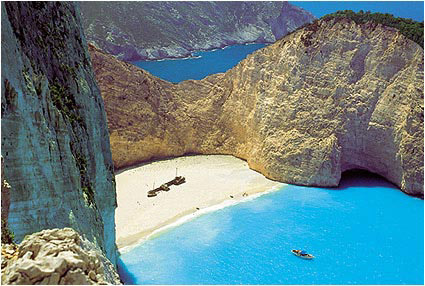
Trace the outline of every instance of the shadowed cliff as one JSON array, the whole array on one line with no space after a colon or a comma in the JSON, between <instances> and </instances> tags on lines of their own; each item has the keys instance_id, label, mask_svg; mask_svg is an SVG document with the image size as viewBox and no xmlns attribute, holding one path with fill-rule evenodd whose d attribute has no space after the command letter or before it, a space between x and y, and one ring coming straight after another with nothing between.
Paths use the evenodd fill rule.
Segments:
<instances>
[{"instance_id":1,"label":"shadowed cliff","mask_svg":"<svg viewBox=\"0 0 425 286\"><path fill-rule=\"evenodd\" d=\"M80 23L79 12L71 2L4 2L1 6L2 11L1 114L1 152L4 159L4 175L11 187L9 213L5 215L17 241L21 241L25 235L45 229L54 228L72 227L91 241L105 253L112 263L116 264L115 229L114 216L116 204L115 184L106 118L102 99L94 77L86 43Z\"/></svg>"},{"instance_id":2,"label":"shadowed cliff","mask_svg":"<svg viewBox=\"0 0 425 286\"><path fill-rule=\"evenodd\" d=\"M321 186L337 186L343 171L353 169L365 169L383 176L409 194L423 196L423 48L406 38L396 29L373 23L357 24L353 20L328 18L314 23L287 36L273 44L250 55L235 67L223 74L212 75L200 81L187 80L179 84L172 84L159 79L142 70L118 60L93 47L89 47L95 72L105 104L110 132L114 165L119 168L156 158L182 155L186 153L215 154L230 154L247 160L250 167L273 179L288 183Z\"/></svg>"}]
</instances>

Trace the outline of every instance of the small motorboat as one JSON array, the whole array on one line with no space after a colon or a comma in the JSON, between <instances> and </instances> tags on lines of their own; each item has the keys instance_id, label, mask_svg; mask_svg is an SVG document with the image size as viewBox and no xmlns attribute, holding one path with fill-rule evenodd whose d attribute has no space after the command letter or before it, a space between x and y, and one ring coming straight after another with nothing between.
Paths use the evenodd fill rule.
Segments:
<instances>
[{"instance_id":1,"label":"small motorboat","mask_svg":"<svg viewBox=\"0 0 425 286\"><path fill-rule=\"evenodd\" d=\"M310 254L309 255L306 251L302 250L291 250L292 253L297 256L304 259L308 259L309 260L314 258L314 256Z\"/></svg>"}]
</instances>

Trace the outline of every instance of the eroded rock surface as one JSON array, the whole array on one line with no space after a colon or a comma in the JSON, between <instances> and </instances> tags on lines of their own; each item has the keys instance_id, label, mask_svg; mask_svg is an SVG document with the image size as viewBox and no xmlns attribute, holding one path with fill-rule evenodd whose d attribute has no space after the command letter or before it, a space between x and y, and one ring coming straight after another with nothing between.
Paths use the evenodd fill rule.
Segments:
<instances>
[{"instance_id":1,"label":"eroded rock surface","mask_svg":"<svg viewBox=\"0 0 425 286\"><path fill-rule=\"evenodd\" d=\"M319 21L287 36L273 44L250 55L235 67L223 74L216 74L199 81L188 80L178 84L172 84L159 79L129 64L123 63L93 47L90 47L94 69L104 99L108 120L114 164L120 168L158 157L177 156L187 153L214 154L230 154L247 160L250 167L273 179L289 183L320 186L337 186L343 171L356 168L365 169L383 176L409 194L423 196L423 49L394 29L372 23L359 25L348 19L329 19Z\"/></svg>"},{"instance_id":2,"label":"eroded rock surface","mask_svg":"<svg viewBox=\"0 0 425 286\"><path fill-rule=\"evenodd\" d=\"M99 248L87 240L79 236L79 234L70 228L58 229L47 230L27 236L20 245L2 245L2 284L24 284L31 285L35 284L66 285L115 284L121 284L118 275L110 261L104 256Z\"/></svg>"},{"instance_id":3,"label":"eroded rock surface","mask_svg":"<svg viewBox=\"0 0 425 286\"><path fill-rule=\"evenodd\" d=\"M46 228L71 227L83 234L103 250L112 263L116 263L115 229L114 216L116 204L114 175L109 142L109 136L103 102L93 74L86 43L80 23L79 13L71 2L3 2L1 6L2 12L1 38L2 42L1 81L1 151L5 164L4 173L13 189L10 193L10 205L8 217L8 224L18 243L24 236Z\"/></svg>"}]
</instances>

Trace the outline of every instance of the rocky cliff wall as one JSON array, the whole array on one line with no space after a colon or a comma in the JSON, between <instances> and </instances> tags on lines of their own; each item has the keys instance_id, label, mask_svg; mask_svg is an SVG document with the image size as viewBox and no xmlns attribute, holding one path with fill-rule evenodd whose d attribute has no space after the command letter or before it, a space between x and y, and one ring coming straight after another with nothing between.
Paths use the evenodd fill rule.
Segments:
<instances>
[{"instance_id":1,"label":"rocky cliff wall","mask_svg":"<svg viewBox=\"0 0 425 286\"><path fill-rule=\"evenodd\" d=\"M112 262L116 262L115 230L114 215L116 204L115 186L108 131L103 103L99 90L96 84L78 12L71 2L3 2L2 13L1 110L1 152L5 162L4 173L13 190L10 194L9 225L19 243L25 235L44 229L71 226L101 248Z\"/></svg>"},{"instance_id":2,"label":"rocky cliff wall","mask_svg":"<svg viewBox=\"0 0 425 286\"><path fill-rule=\"evenodd\" d=\"M216 74L199 81L188 80L178 84L172 84L159 79L131 65L119 61L95 48L90 47L95 73L104 99L111 136L111 147L115 166L119 168L158 157L177 156L187 153L216 154L231 154L247 160L250 167L273 179L289 183L317 186L337 186L343 171L356 168L365 169L383 176L409 194L423 196L423 49L394 29L373 23L359 24L347 19L329 19L316 22L285 37L274 44L253 53L235 67L223 74Z\"/></svg>"},{"instance_id":3,"label":"rocky cliff wall","mask_svg":"<svg viewBox=\"0 0 425 286\"><path fill-rule=\"evenodd\" d=\"M256 42L272 42L298 27L313 20L314 16L308 12L287 2L199 2L193 1L181 2L165 1L153 2L149 1L137 2L104 2L81 2L81 9L84 28L88 39L104 50L126 61L133 61L147 59L157 59L173 57L185 57L190 56L192 51L219 48L229 45Z\"/></svg>"}]
</instances>

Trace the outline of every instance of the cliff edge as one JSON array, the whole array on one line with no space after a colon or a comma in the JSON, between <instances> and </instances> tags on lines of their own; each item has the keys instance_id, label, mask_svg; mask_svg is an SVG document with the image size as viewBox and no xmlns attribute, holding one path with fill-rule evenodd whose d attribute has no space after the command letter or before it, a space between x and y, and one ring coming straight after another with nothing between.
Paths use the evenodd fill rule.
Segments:
<instances>
[{"instance_id":1,"label":"cliff edge","mask_svg":"<svg viewBox=\"0 0 425 286\"><path fill-rule=\"evenodd\" d=\"M8 224L18 242L26 235L45 229L54 228L72 227L100 248L112 262L116 263L115 229L114 216L116 205L115 184L106 117L101 96L94 77L86 43L81 26L78 9L70 2L4 2L0 5L2 10L1 115L1 152L4 159L4 175L11 187Z\"/></svg>"},{"instance_id":2,"label":"cliff edge","mask_svg":"<svg viewBox=\"0 0 425 286\"><path fill-rule=\"evenodd\" d=\"M272 179L288 183L316 186L337 186L343 171L357 168L364 169L383 176L409 194L423 196L423 50L419 45L403 36L398 30L371 22L360 24L348 19L329 18L320 20L285 37L273 44L255 52L226 73L213 75L199 81L188 80L178 84L171 84L131 65L120 61L89 45L96 77L106 106L114 165L119 168L156 158L194 153L205 154L230 154L247 160L251 168Z\"/></svg>"}]
</instances>

